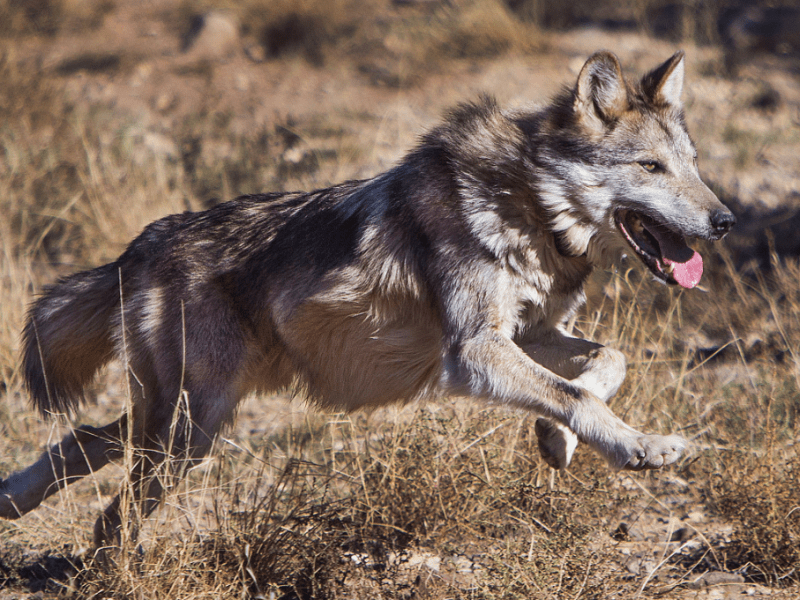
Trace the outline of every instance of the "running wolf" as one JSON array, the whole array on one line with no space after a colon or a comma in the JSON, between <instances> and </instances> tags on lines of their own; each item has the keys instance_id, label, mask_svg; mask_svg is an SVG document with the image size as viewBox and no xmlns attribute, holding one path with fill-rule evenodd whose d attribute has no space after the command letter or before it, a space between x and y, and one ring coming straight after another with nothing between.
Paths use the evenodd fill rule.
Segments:
<instances>
[{"instance_id":1,"label":"running wolf","mask_svg":"<svg viewBox=\"0 0 800 600\"><path fill-rule=\"evenodd\" d=\"M127 365L132 399L129 412L102 428L80 426L43 454L36 463L0 482L0 517L14 519L28 512L57 490L120 457L128 443L137 449L131 475L136 509L146 515L156 507L170 481L208 451L217 432L233 419L238 402L248 392L300 389L312 403L347 410L440 395L462 395L532 411L540 416L535 426L542 455L552 467L567 467L578 439L598 451L614 468L653 469L676 462L687 442L679 436L646 435L625 424L605 404L623 382L626 361L620 352L565 334L562 326L584 301L583 285L593 268L610 266L626 252L637 256L658 281L690 288L699 283L703 258L686 244L686 238L721 239L735 223L733 215L699 179L694 145L687 132L681 101L685 57L681 51L634 83L624 79L617 57L600 51L587 59L574 86L563 90L546 108L503 112L489 97L457 108L393 169L370 180L354 181L310 193L279 193L244 196L202 212L171 215L149 225L115 262L61 279L33 303L23 334L23 368L33 402L45 416L75 410L96 370L116 355ZM96 544L115 544L123 521L119 495L96 521Z\"/></svg>"}]
</instances>

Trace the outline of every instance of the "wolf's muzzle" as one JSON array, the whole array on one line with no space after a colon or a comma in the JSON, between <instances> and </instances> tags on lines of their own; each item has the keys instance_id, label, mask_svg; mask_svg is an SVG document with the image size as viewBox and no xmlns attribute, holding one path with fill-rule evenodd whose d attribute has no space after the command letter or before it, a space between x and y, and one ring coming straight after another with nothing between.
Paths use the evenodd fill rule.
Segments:
<instances>
[{"instance_id":1,"label":"wolf's muzzle","mask_svg":"<svg viewBox=\"0 0 800 600\"><path fill-rule=\"evenodd\" d=\"M712 235L713 239L719 239L729 232L736 222L736 217L727 209L722 208L711 211L710 220L712 231Z\"/></svg>"}]
</instances>

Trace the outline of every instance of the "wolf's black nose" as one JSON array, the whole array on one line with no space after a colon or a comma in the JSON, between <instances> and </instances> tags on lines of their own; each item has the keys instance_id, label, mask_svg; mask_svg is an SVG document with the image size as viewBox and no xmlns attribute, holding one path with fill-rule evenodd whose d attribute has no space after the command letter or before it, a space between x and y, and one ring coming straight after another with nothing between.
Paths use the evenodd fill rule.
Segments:
<instances>
[{"instance_id":1,"label":"wolf's black nose","mask_svg":"<svg viewBox=\"0 0 800 600\"><path fill-rule=\"evenodd\" d=\"M715 234L721 236L727 233L733 226L737 222L735 217L728 209L716 209L710 215L710 221Z\"/></svg>"}]
</instances>

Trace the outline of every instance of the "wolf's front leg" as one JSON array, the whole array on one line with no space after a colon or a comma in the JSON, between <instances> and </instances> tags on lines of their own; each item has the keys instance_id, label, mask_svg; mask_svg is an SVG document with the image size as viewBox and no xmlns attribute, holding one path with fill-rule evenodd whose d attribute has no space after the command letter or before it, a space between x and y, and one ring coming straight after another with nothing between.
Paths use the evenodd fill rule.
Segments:
<instances>
[{"instance_id":1,"label":"wolf's front leg","mask_svg":"<svg viewBox=\"0 0 800 600\"><path fill-rule=\"evenodd\" d=\"M624 380L626 369L626 361L623 353L586 340L567 336L558 331L552 331L521 344L523 351L539 364L606 402L616 393ZM536 422L535 426L540 454L547 464L555 469L564 469L569 465L578 443L577 435L566 426L550 419L539 417Z\"/></svg>"},{"instance_id":2,"label":"wolf's front leg","mask_svg":"<svg viewBox=\"0 0 800 600\"><path fill-rule=\"evenodd\" d=\"M602 399L581 385L598 385L608 397L619 387L624 376L624 361L620 363L615 377L610 376L599 366L620 361L621 354L581 340L567 338L566 347L592 346L587 355L554 352L552 346L544 347L545 339L526 345L527 354L517 344L496 331L484 331L461 345L454 375L466 380L472 395L527 408L566 428L598 452L614 467L638 470L657 468L676 462L686 446L686 441L678 436L645 435L629 426L612 413ZM570 379L539 363L538 359L554 368L557 362ZM546 442L549 451L555 443ZM536 345L544 349L538 355Z\"/></svg>"},{"instance_id":3,"label":"wolf's front leg","mask_svg":"<svg viewBox=\"0 0 800 600\"><path fill-rule=\"evenodd\" d=\"M580 440L585 442L605 457L613 467L631 470L655 469L675 463L689 444L683 437L676 435L666 435L644 434L629 426L613 414L605 404L590 405L585 404L578 407L573 415L569 428L575 432Z\"/></svg>"},{"instance_id":4,"label":"wolf's front leg","mask_svg":"<svg viewBox=\"0 0 800 600\"><path fill-rule=\"evenodd\" d=\"M536 362L606 403L618 390L624 380L627 361L621 352L586 340L570 337L556 331L522 344L523 351ZM686 441L678 436L643 435L614 417L623 427L616 425L619 434L635 438L634 444L642 447L630 458L626 450L615 449L615 444L604 442L602 447L597 449L603 454L613 451L617 457L611 461L615 466L631 469L658 468L676 461L686 446ZM568 467L578 441L578 436L566 425L547 418L538 418L535 427L542 456L552 468L561 469ZM590 422L593 418L588 414L587 418Z\"/></svg>"},{"instance_id":5,"label":"wolf's front leg","mask_svg":"<svg viewBox=\"0 0 800 600\"><path fill-rule=\"evenodd\" d=\"M591 393L605 403L618 391L624 380L626 371L626 360L624 355L618 351L587 340L567 336L558 331L552 331L535 339L524 339L519 346L535 362L577 386Z\"/></svg>"}]
</instances>

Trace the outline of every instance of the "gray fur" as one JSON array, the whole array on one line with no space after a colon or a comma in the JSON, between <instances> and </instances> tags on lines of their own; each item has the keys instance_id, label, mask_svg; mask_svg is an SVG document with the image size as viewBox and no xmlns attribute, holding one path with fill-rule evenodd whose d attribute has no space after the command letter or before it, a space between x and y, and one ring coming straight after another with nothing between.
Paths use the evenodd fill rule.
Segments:
<instances>
[{"instance_id":1,"label":"gray fur","mask_svg":"<svg viewBox=\"0 0 800 600\"><path fill-rule=\"evenodd\" d=\"M318 405L348 410L445 394L462 394L533 411L546 419L537 424L543 454L550 464L562 468L569 463L576 436L620 469L657 468L676 461L686 442L677 436L643 435L620 420L604 404L624 381L625 361L620 352L565 335L561 327L584 302L583 285L593 268L610 265L630 248L616 221L621 211L659 223L678 236L718 239L733 220L699 178L679 99L683 73L682 52L635 84L625 80L615 56L602 51L589 59L575 84L542 110L505 113L489 98L454 109L397 167L377 177L308 193L245 196L203 212L169 216L148 226L115 263L61 280L33 304L24 333L24 368L33 401L44 414L74 409L94 372L115 355L128 361L134 412L100 430L79 429L43 455L38 463L0 483L0 516L12 519L30 510L58 488L119 456L124 439L141 450L133 478L145 514L157 504L166 483L154 475L169 455L187 463L202 456L247 392L298 389ZM96 543L114 542L121 525L118 498L96 524ZM646 172L649 161L658 161L659 173ZM169 427L180 413L177 433Z\"/></svg>"}]
</instances>

